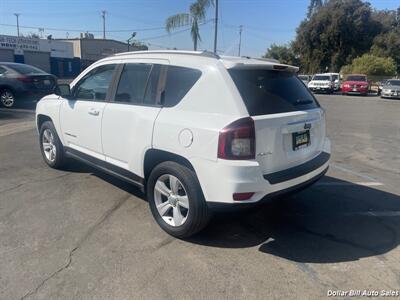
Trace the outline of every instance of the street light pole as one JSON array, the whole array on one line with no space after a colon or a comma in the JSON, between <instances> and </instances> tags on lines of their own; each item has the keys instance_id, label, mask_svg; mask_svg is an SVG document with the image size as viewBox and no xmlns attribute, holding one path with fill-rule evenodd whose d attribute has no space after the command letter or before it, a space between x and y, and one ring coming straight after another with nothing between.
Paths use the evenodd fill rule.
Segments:
<instances>
[{"instance_id":1,"label":"street light pole","mask_svg":"<svg viewBox=\"0 0 400 300\"><path fill-rule=\"evenodd\" d=\"M218 25L218 0L215 0L215 26L214 43L214 53L217 54L217 41Z\"/></svg>"},{"instance_id":2,"label":"street light pole","mask_svg":"<svg viewBox=\"0 0 400 300\"><path fill-rule=\"evenodd\" d=\"M17 25L17 36L19 37L20 36L19 27L19 18L20 14L18 13L14 13L15 17L16 15Z\"/></svg>"},{"instance_id":3,"label":"street light pole","mask_svg":"<svg viewBox=\"0 0 400 300\"><path fill-rule=\"evenodd\" d=\"M106 39L105 28L105 18L106 12L104 9L102 12L103 26L103 39Z\"/></svg>"},{"instance_id":4,"label":"street light pole","mask_svg":"<svg viewBox=\"0 0 400 300\"><path fill-rule=\"evenodd\" d=\"M239 41L238 54L239 58L241 55L241 41L242 37L243 25L240 25L239 28Z\"/></svg>"}]
</instances>

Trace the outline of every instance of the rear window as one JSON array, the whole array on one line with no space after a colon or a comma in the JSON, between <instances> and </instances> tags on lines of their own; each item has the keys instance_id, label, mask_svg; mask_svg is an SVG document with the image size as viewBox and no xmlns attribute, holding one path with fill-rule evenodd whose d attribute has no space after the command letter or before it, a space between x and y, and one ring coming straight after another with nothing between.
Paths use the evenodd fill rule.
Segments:
<instances>
[{"instance_id":1,"label":"rear window","mask_svg":"<svg viewBox=\"0 0 400 300\"><path fill-rule=\"evenodd\" d=\"M366 77L364 76L359 76L352 75L347 77L347 81L367 81Z\"/></svg>"},{"instance_id":2,"label":"rear window","mask_svg":"<svg viewBox=\"0 0 400 300\"><path fill-rule=\"evenodd\" d=\"M330 76L326 75L325 76L323 75L315 75L313 78L313 80L322 81L329 81L331 80Z\"/></svg>"},{"instance_id":3,"label":"rear window","mask_svg":"<svg viewBox=\"0 0 400 300\"><path fill-rule=\"evenodd\" d=\"M17 72L24 75L43 74L48 74L45 72L44 71L32 66L26 65L20 64L22 65L8 65L9 68L12 69Z\"/></svg>"},{"instance_id":4,"label":"rear window","mask_svg":"<svg viewBox=\"0 0 400 300\"><path fill-rule=\"evenodd\" d=\"M174 66L168 66L166 83L163 104L166 107L171 107L175 105L180 102L201 76L201 71L196 69Z\"/></svg>"},{"instance_id":5,"label":"rear window","mask_svg":"<svg viewBox=\"0 0 400 300\"><path fill-rule=\"evenodd\" d=\"M400 80L390 80L385 84L390 85L391 85L394 86L392 85L400 86Z\"/></svg>"},{"instance_id":6,"label":"rear window","mask_svg":"<svg viewBox=\"0 0 400 300\"><path fill-rule=\"evenodd\" d=\"M290 72L256 69L230 69L229 72L233 80L241 95L249 114L253 116L302 110L315 108L319 107L312 94L298 78L294 73Z\"/></svg>"}]
</instances>

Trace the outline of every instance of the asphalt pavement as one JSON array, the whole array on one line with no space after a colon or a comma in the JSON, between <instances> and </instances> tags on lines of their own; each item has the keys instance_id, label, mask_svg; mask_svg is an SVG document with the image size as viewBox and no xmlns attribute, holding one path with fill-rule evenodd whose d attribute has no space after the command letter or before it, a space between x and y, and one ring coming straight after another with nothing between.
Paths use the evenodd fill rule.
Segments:
<instances>
[{"instance_id":1,"label":"asphalt pavement","mask_svg":"<svg viewBox=\"0 0 400 300\"><path fill-rule=\"evenodd\" d=\"M183 241L168 236L154 222L144 197L137 188L76 162L71 162L65 171L52 170L46 166L39 151L38 136L34 126L34 105L11 110L0 109L0 299L271 299L319 299L327 297L329 290L400 290L400 252L399 248L400 216L400 101L380 99L374 96L364 97L333 95L317 95L318 99L326 111L328 136L332 139L333 154L330 170L320 182L297 194L280 198L256 210L221 215L217 215L203 232L190 240Z\"/></svg>"}]
</instances>

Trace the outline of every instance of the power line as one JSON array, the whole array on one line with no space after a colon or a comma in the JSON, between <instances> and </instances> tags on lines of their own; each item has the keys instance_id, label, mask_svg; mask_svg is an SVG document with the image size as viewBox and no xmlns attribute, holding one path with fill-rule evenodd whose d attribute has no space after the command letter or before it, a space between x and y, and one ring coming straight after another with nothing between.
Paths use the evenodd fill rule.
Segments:
<instances>
[{"instance_id":1,"label":"power line","mask_svg":"<svg viewBox=\"0 0 400 300\"><path fill-rule=\"evenodd\" d=\"M31 26L19 26L20 28L33 29L44 28L42 29L53 31L60 31L65 32L63 31L74 32L87 32L85 31L94 32L103 32L103 30L97 30L77 29L56 28L46 27L41 27L35 26L37 27ZM111 30L107 30L107 32L112 33L112 32L116 33L121 32L144 31L153 31L158 30L165 29L165 27L149 27L149 28L129 29ZM11 27L17 27L17 25L0 23L0 26Z\"/></svg>"}]
</instances>

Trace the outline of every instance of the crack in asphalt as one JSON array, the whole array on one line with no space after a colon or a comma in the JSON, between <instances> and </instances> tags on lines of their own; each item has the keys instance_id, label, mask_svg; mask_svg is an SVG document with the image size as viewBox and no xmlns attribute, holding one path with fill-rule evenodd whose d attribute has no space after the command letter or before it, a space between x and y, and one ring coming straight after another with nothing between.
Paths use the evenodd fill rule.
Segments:
<instances>
[{"instance_id":1,"label":"crack in asphalt","mask_svg":"<svg viewBox=\"0 0 400 300\"><path fill-rule=\"evenodd\" d=\"M70 175L73 173L67 173L59 175L58 176L45 179L39 180L32 180L24 182L9 188L2 190L0 190L0 194L13 190L19 188L24 185L29 184L35 183L46 182L59 179L60 178L62 178Z\"/></svg>"},{"instance_id":2,"label":"crack in asphalt","mask_svg":"<svg viewBox=\"0 0 400 300\"><path fill-rule=\"evenodd\" d=\"M106 220L110 218L110 216L124 204L131 196L131 194L127 194L116 202L111 208L107 210L95 224L89 228L89 229L79 240L76 245L69 253L67 263L48 276L43 280L32 290L27 293L21 297L21 300L27 299L29 297L37 293L48 281L56 276L63 271L69 268L72 263L72 259L74 254L90 237Z\"/></svg>"}]
</instances>

